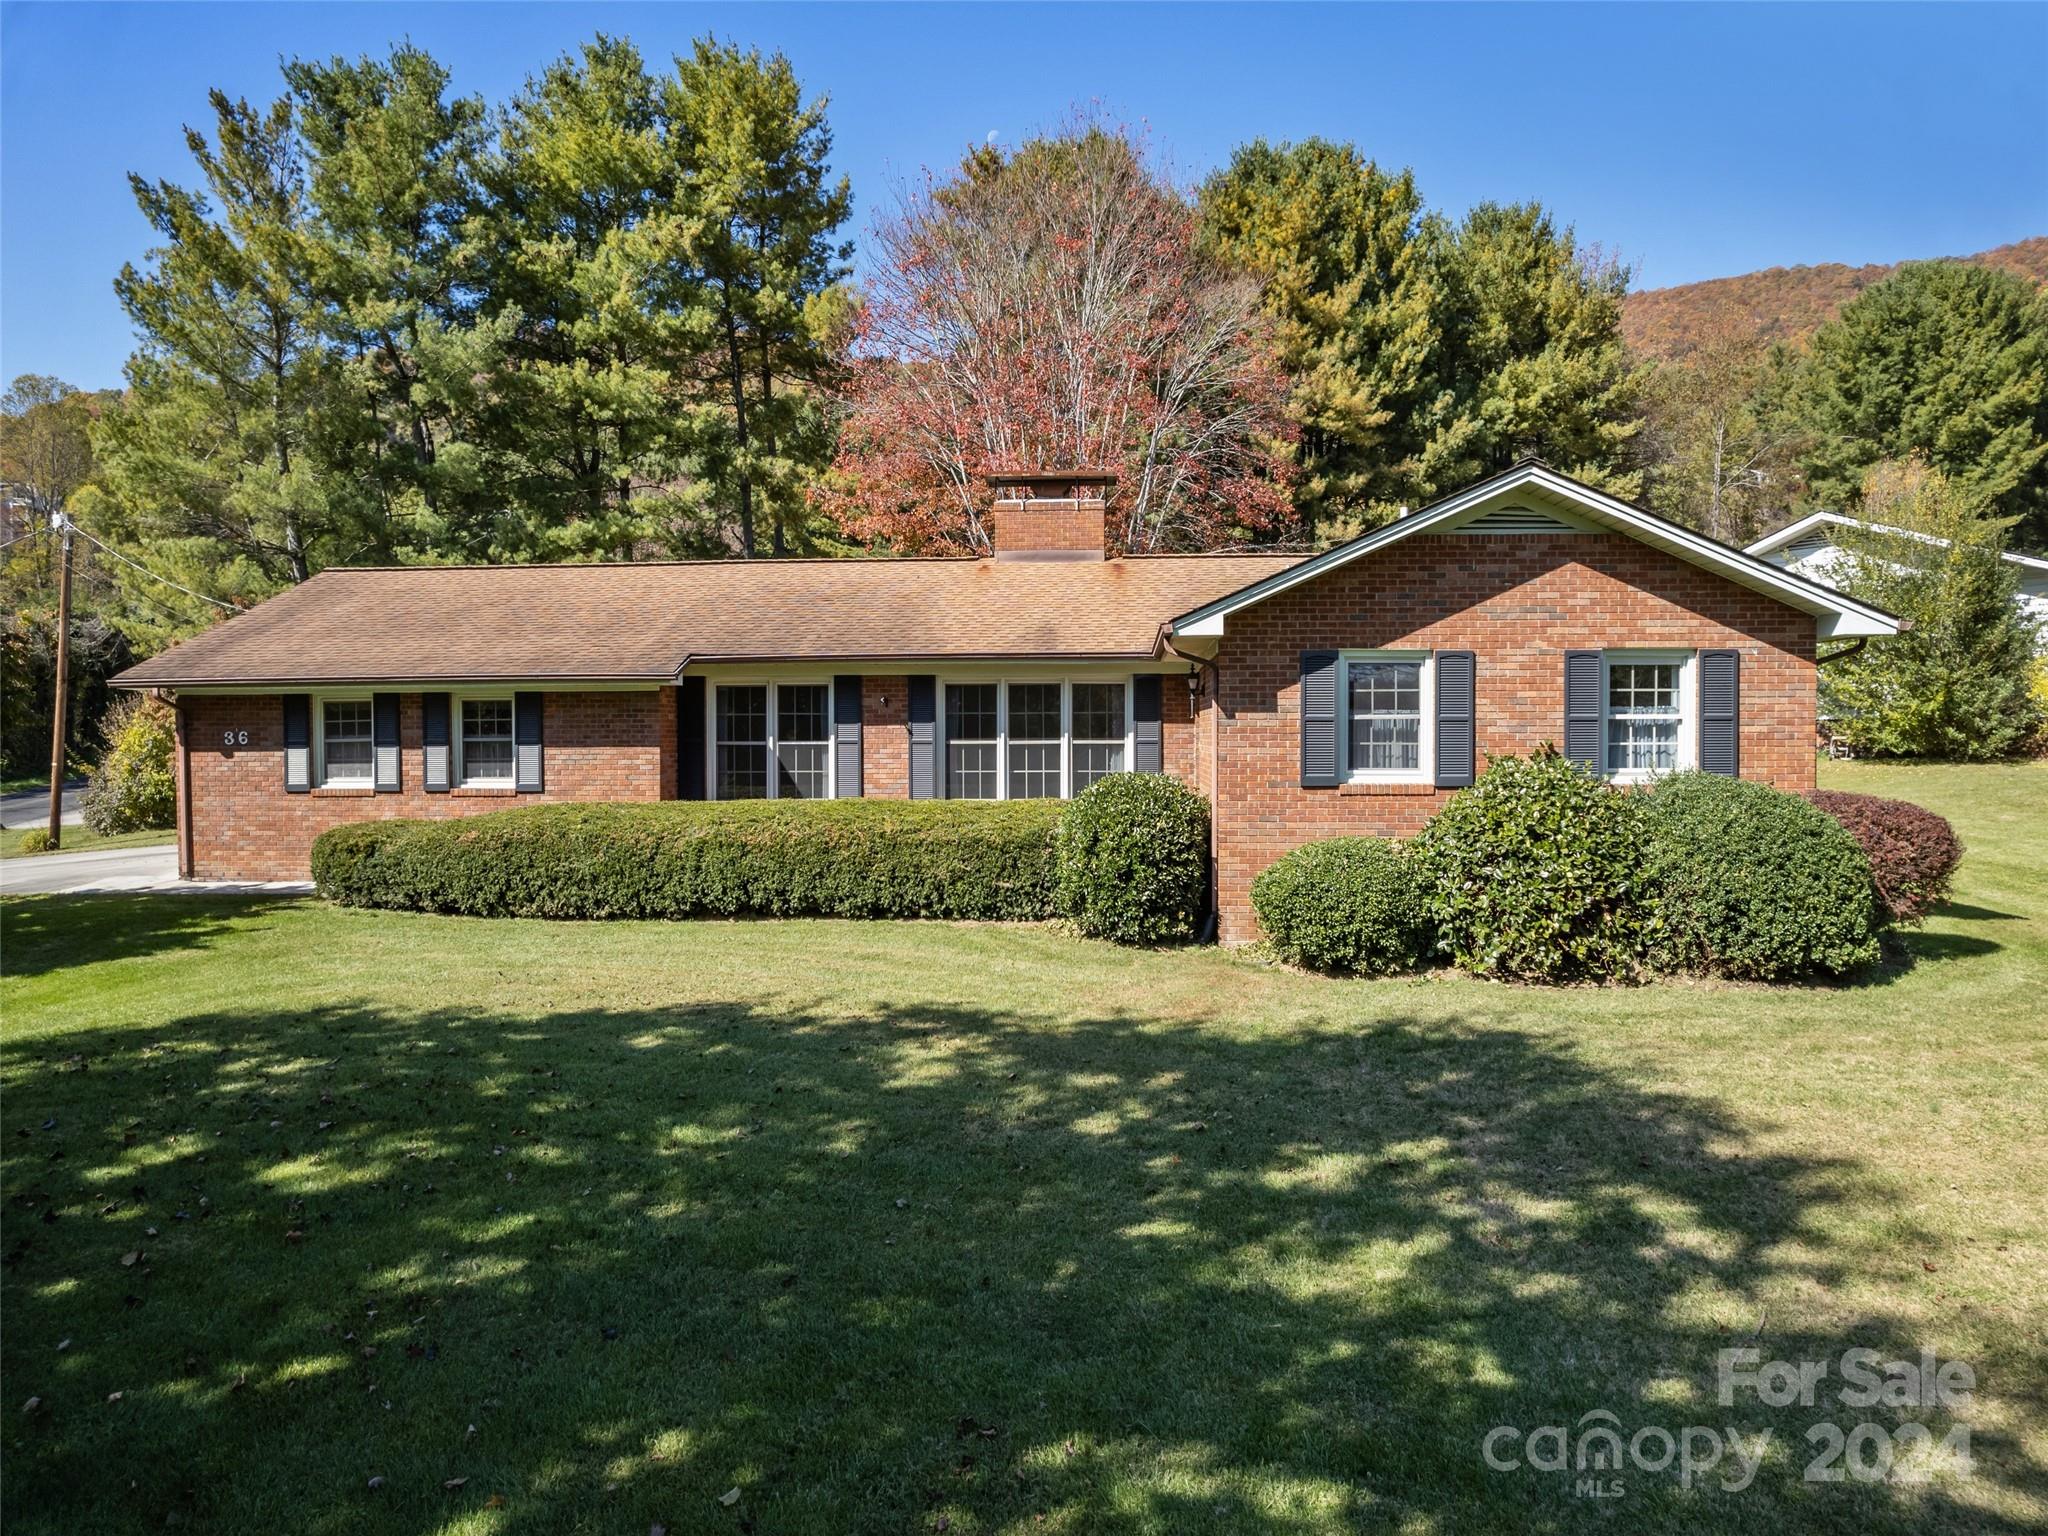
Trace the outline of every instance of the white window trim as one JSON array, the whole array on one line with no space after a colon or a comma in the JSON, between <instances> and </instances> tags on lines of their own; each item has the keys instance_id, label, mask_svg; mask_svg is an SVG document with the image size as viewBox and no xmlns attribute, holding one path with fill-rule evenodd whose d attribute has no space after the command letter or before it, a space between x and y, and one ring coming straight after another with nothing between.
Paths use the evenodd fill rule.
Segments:
<instances>
[{"instance_id":1,"label":"white window trim","mask_svg":"<svg viewBox=\"0 0 2048 1536\"><path fill-rule=\"evenodd\" d=\"M451 785L463 788L514 788L517 783L518 749L517 703L512 691L470 691L451 695L450 703L451 767ZM468 775L464 759L465 733L463 726L463 707L465 702L504 701L511 705L513 722L511 772L501 777L473 778Z\"/></svg>"},{"instance_id":2,"label":"white window trim","mask_svg":"<svg viewBox=\"0 0 2048 1536\"><path fill-rule=\"evenodd\" d=\"M757 687L766 689L767 800L779 799L779 688L784 687L824 687L826 699L825 735L827 788L823 799L838 798L836 688L833 677L799 676L776 678L757 676L709 677L704 692L705 794L708 800L719 800L717 764L717 693L720 688Z\"/></svg>"},{"instance_id":3,"label":"white window trim","mask_svg":"<svg viewBox=\"0 0 2048 1536\"><path fill-rule=\"evenodd\" d=\"M1414 649L1347 650L1339 653L1338 702L1342 727L1340 749L1349 784L1434 784L1436 699L1435 660L1433 651ZM1420 708L1418 766L1415 770L1350 769L1352 718L1350 703L1349 670L1352 663L1375 661L1420 661L1419 702Z\"/></svg>"},{"instance_id":4,"label":"white window trim","mask_svg":"<svg viewBox=\"0 0 2048 1536\"><path fill-rule=\"evenodd\" d=\"M946 691L950 686L994 684L998 689L996 750L997 754L997 800L1010 800L1010 777L1008 716L1010 684L1057 683L1061 689L1060 800L1073 797L1073 686L1078 683L1112 683L1122 685L1124 699L1123 772L1130 772L1135 759L1135 675L1088 676L976 675L939 675L936 679L934 742L934 773L939 798L951 799L948 742L946 731ZM1106 738L1088 738L1090 744Z\"/></svg>"},{"instance_id":5,"label":"white window trim","mask_svg":"<svg viewBox=\"0 0 2048 1536\"><path fill-rule=\"evenodd\" d=\"M376 777L375 706L373 694L364 692L317 694L310 701L313 741L314 783L320 788L374 788ZM334 778L328 772L326 745L325 708L328 703L368 703L371 711L371 754L368 772L359 777Z\"/></svg>"},{"instance_id":6,"label":"white window trim","mask_svg":"<svg viewBox=\"0 0 2048 1536\"><path fill-rule=\"evenodd\" d=\"M1600 683L1599 765L1603 776L1613 783L1627 785L1650 783L1674 773L1696 768L1699 723L1696 650L1673 648L1618 648L1603 650ZM1675 663L1680 665L1678 735L1674 750L1674 767L1669 770L1643 769L1609 770L1610 670L1614 664Z\"/></svg>"}]
</instances>

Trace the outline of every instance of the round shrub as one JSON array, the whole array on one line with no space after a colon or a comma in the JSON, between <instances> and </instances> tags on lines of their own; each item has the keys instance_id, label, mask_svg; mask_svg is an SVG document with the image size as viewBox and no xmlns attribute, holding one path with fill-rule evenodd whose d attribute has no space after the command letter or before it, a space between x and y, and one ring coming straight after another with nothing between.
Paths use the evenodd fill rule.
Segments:
<instances>
[{"instance_id":1,"label":"round shrub","mask_svg":"<svg viewBox=\"0 0 2048 1536\"><path fill-rule=\"evenodd\" d=\"M1474 786L1453 797L1410 844L1441 946L1458 965L1483 975L1551 982L1626 976L1638 968L1650 916L1642 883L1642 807L1638 796L1615 790L1591 772L1551 751L1528 758L1494 758Z\"/></svg>"},{"instance_id":2,"label":"round shrub","mask_svg":"<svg viewBox=\"0 0 2048 1536\"><path fill-rule=\"evenodd\" d=\"M1868 860L1882 912L1892 922L1915 922L1946 898L1963 847L1952 826L1944 817L1917 805L1896 799L1834 791L1816 791L1807 798L1842 824L1858 842Z\"/></svg>"},{"instance_id":3,"label":"round shrub","mask_svg":"<svg viewBox=\"0 0 2048 1536\"><path fill-rule=\"evenodd\" d=\"M23 854L39 854L49 852L54 845L47 827L38 827L30 829L22 834L18 842L18 850Z\"/></svg>"},{"instance_id":4,"label":"round shrub","mask_svg":"<svg viewBox=\"0 0 2048 1536\"><path fill-rule=\"evenodd\" d=\"M1068 804L1060 818L1055 850L1055 891L1058 908L1086 934L1123 943L1144 944L1190 939L1197 930L1207 899L1208 803L1178 780L1165 774L1114 774L1100 780Z\"/></svg>"},{"instance_id":5,"label":"round shrub","mask_svg":"<svg viewBox=\"0 0 2048 1536\"><path fill-rule=\"evenodd\" d=\"M1418 968L1428 942L1423 889L1412 862L1397 843L1368 837L1345 837L1311 843L1290 852L1263 871L1254 882L1250 898L1274 951L1290 962L1318 969L1380 975Z\"/></svg>"},{"instance_id":6,"label":"round shrub","mask_svg":"<svg viewBox=\"0 0 2048 1536\"><path fill-rule=\"evenodd\" d=\"M1649 833L1645 864L1657 894L1660 925L1658 960L1665 967L1759 980L1842 974L1877 958L1879 914L1869 861L1844 825L1800 796L1724 776L1689 771L1662 781L1643 797Z\"/></svg>"},{"instance_id":7,"label":"round shrub","mask_svg":"<svg viewBox=\"0 0 2048 1536\"><path fill-rule=\"evenodd\" d=\"M321 893L342 904L475 915L585 919L816 915L863 917L1040 920L1051 917L1051 847L1060 807L1053 801L971 802L804 801L682 802L540 806L445 820L395 820L350 824L321 833L310 852L313 878Z\"/></svg>"},{"instance_id":8,"label":"round shrub","mask_svg":"<svg viewBox=\"0 0 2048 1536\"><path fill-rule=\"evenodd\" d=\"M105 835L138 830L172 827L175 823L174 714L169 705L152 698L130 695L112 707L103 726L105 749L98 768L93 772L81 801L82 820L93 831Z\"/></svg>"}]
</instances>

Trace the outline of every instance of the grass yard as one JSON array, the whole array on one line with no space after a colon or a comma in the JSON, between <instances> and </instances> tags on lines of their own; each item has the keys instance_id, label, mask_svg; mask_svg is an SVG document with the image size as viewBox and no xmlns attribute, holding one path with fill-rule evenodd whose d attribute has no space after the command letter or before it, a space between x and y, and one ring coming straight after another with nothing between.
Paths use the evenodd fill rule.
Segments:
<instances>
[{"instance_id":1,"label":"grass yard","mask_svg":"<svg viewBox=\"0 0 2048 1536\"><path fill-rule=\"evenodd\" d=\"M1907 940L1911 961L1842 991L1692 986L1539 992L1456 979L1331 983L1220 952L1130 953L1033 928L810 922L561 926L328 910L312 900L20 899L4 906L4 1377L0 1446L8 1534L165 1530L425 1533L668 1532L1970 1532L2048 1527L2048 768L1850 768L1829 782L1919 800L1953 817L1970 846L1955 903ZM1488 1430L1578 1424L1603 1409L1622 1425L1773 1432L1750 1487L1629 1469L1619 1497L1576 1496L1573 1474L1485 1466ZM1832 1377L1813 1408L1716 1403L1716 1351L1749 1344L1767 1360L1836 1360L1850 1346L1970 1361L1979 1387L1967 1410L1847 1409ZM1974 1476L1908 1442L1888 1479L1803 1482L1814 1423L1969 1424Z\"/></svg>"},{"instance_id":2,"label":"grass yard","mask_svg":"<svg viewBox=\"0 0 2048 1536\"><path fill-rule=\"evenodd\" d=\"M79 824L62 827L61 848L50 852L68 853L120 848L171 847L175 840L175 832L168 829L151 829L111 834L99 834ZM47 857L47 853L26 853L20 846L24 829L9 828L0 837L0 859Z\"/></svg>"}]
</instances>

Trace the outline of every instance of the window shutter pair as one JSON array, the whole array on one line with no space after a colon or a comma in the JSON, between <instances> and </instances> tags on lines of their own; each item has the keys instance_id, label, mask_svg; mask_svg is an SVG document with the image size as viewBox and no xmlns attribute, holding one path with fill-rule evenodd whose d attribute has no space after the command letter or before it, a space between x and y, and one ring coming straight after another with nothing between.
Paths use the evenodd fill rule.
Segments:
<instances>
[{"instance_id":1,"label":"window shutter pair","mask_svg":"<svg viewBox=\"0 0 2048 1536\"><path fill-rule=\"evenodd\" d=\"M1434 652L1434 698L1435 786L1447 788L1467 787L1474 782L1476 763L1476 654L1465 649ZM1305 787L1335 787L1346 775L1340 759L1339 715L1343 685L1340 653L1333 651L1308 651L1300 656L1301 784Z\"/></svg>"},{"instance_id":2,"label":"window shutter pair","mask_svg":"<svg viewBox=\"0 0 2048 1536\"><path fill-rule=\"evenodd\" d=\"M1698 766L1705 772L1732 777L1739 777L1739 652L1732 649L1711 649L1698 652ZM1601 745L1603 653L1596 650L1568 651L1565 656L1565 756L1597 772L1602 768Z\"/></svg>"},{"instance_id":3,"label":"window shutter pair","mask_svg":"<svg viewBox=\"0 0 2048 1536\"><path fill-rule=\"evenodd\" d=\"M309 694L289 694L282 696L285 785L287 793L309 793L312 787L312 700ZM377 793L397 792L400 788L399 696L394 693L379 693L372 696L373 787Z\"/></svg>"},{"instance_id":4,"label":"window shutter pair","mask_svg":"<svg viewBox=\"0 0 2048 1536\"><path fill-rule=\"evenodd\" d=\"M909 743L909 794L911 799L933 799L938 793L936 751L937 679L934 675L915 675L908 678L907 707Z\"/></svg>"}]
</instances>

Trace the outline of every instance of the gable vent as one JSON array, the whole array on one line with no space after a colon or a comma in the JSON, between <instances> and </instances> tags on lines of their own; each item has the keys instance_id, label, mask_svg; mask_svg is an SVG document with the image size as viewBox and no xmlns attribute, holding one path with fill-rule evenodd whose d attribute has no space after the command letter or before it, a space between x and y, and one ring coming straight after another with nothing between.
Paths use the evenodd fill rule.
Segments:
<instances>
[{"instance_id":1,"label":"gable vent","mask_svg":"<svg viewBox=\"0 0 2048 1536\"><path fill-rule=\"evenodd\" d=\"M1785 548L1783 552L1785 558L1791 561L1804 560L1829 548L1833 541L1824 534L1814 533L1802 537Z\"/></svg>"},{"instance_id":2,"label":"gable vent","mask_svg":"<svg viewBox=\"0 0 2048 1536\"><path fill-rule=\"evenodd\" d=\"M1550 514L1522 506L1507 506L1485 512L1465 522L1454 531L1461 534L1485 535L1569 533L1579 531L1574 525Z\"/></svg>"}]
</instances>

